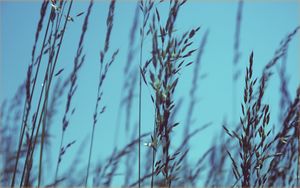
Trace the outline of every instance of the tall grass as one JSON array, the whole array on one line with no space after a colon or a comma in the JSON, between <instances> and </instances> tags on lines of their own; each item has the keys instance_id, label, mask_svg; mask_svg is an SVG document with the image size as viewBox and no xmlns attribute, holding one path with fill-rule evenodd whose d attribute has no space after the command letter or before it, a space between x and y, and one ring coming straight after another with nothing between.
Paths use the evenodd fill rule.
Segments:
<instances>
[{"instance_id":1,"label":"tall grass","mask_svg":"<svg viewBox=\"0 0 300 188\"><path fill-rule=\"evenodd\" d=\"M115 2L116 1L112 0L110 4L106 23L107 27L104 49L100 52L100 64L99 81L98 85L96 102L95 109L93 117L92 134L90 144L89 156L87 168L87 173L86 177L85 186L87 186L89 176L89 172L91 160L93 146L95 130L95 125L96 127L98 115L104 113L105 109L105 106L102 107L101 111L99 111L99 107L102 97L103 93L102 88L107 74L110 67L114 61L116 56L117 56L119 50L116 50L113 54L111 58L111 60L106 63L104 62L105 60L106 53L107 53L109 49L109 45L110 37L113 26L113 22L115 6Z\"/></svg>"},{"instance_id":2,"label":"tall grass","mask_svg":"<svg viewBox=\"0 0 300 188\"><path fill-rule=\"evenodd\" d=\"M118 176L124 176L124 186L174 187L179 186L198 186L200 181L206 186L230 186L253 187L280 186L299 186L300 154L299 118L300 98L300 89L298 85L294 99L287 85L289 81L287 71L289 66L287 56L289 47L299 30L299 25L282 40L270 61L264 65L260 75L256 67L260 61L252 51L249 56L248 64L244 73L243 90L237 91L237 82L242 72L239 67L242 66L240 55L243 51L240 44L243 1L239 1L236 19L233 58L233 101L239 100L238 96L242 95L239 121L235 118L230 128L225 120L220 136L216 136L216 142L194 161L190 161L189 157L194 150L190 145L192 139L214 123L212 121L191 130L198 103L199 87L201 79L202 64L209 64L202 59L208 40L208 29L201 35L203 29L192 24L187 30L177 29L177 22L187 1L160 1L142 0L137 2L132 24L130 29L127 59L123 69L123 84L118 112L124 107L126 113L124 123L117 117L117 133L123 124L127 137L130 129L130 138L119 148L118 142L114 145L107 143L99 144L98 150L103 151L106 146L114 149L104 162L96 159L94 146L97 132L104 129L103 122L99 122L106 109L105 88L109 72L114 71L112 64L121 65L118 58L123 50L120 45L112 51L113 31L118 17L115 0L110 1L105 26L105 34L99 36L104 39L99 55L99 68L92 119L91 133L79 147L70 166L66 168L67 160L71 160L65 155L73 145L78 144L76 140L66 141L67 131L76 112L76 93L84 88L77 81L82 74L80 70L85 66L87 47L83 46L88 35L88 28L93 29L89 22L92 12L96 12L93 0L89 2L87 10L72 17L75 1L42 1L31 53L31 60L24 75L25 79L13 97L2 102L0 110L1 168L1 185L14 187L49 186L113 186ZM63 77L67 70L58 67L66 36L71 35L66 28L80 15L84 15L71 72ZM61 131L53 136L60 135L58 156L54 164L54 174L47 169L47 160L51 161L52 137L51 125L56 123L56 115L61 115ZM277 75L279 79L280 108L278 122L272 112L276 106L268 101L268 86ZM180 100L176 95L180 83L187 82L185 71L193 67L192 74L191 87ZM152 123L142 117L149 112L147 102L153 110ZM180 143L176 143L179 129L183 137ZM183 110L187 110L185 121L181 122ZM144 131L149 124L153 124L150 133ZM65 102L64 109L59 109L61 101ZM235 103L233 105L233 117L236 117ZM188 100L187 109L181 105ZM135 105L138 113L132 113ZM200 36L200 46L196 45ZM197 140L201 145L204 140ZM275 74L276 67L279 75Z\"/></svg>"},{"instance_id":3,"label":"tall grass","mask_svg":"<svg viewBox=\"0 0 300 188\"><path fill-rule=\"evenodd\" d=\"M279 48L275 53L273 58L266 65L263 70L261 77L259 79L259 85L256 92L255 89L255 85L258 79L253 79L253 51L251 54L249 60L249 65L246 69L244 94L243 101L241 105L242 115L243 115L240 119L240 124L242 128L241 133L234 131L229 131L225 126L224 128L227 134L231 137L238 140L240 150L239 154L240 156L240 160L235 160L230 151L227 151L232 163L233 169L232 167L233 173L237 181L234 183L236 184L241 181L241 187L260 186L274 186L274 179L280 179L281 174L278 170L278 168L271 173L271 166L275 166L275 161L279 162L279 159L283 156L289 155L287 151L279 149L281 142L286 142L285 138L290 130L290 124L286 122L291 118L289 114L283 125L283 129L273 138L269 138L272 130L271 128L267 128L270 120L270 105L266 104L263 104L263 100L268 82L272 74L272 67L275 66L279 59L285 56L290 41L297 32L299 28L298 26L297 28L285 37L282 41ZM289 166L283 173L289 173L291 165L286 164ZM282 180L282 185L286 186L285 177ZM294 105L297 106L298 96L297 94ZM296 133L291 138L298 139L297 133ZM266 164L270 164L269 170L266 170ZM274 147L277 148L273 154L272 151ZM290 159L290 162L294 160L292 155ZM295 146L292 146L291 151L293 151ZM296 109L292 105L291 109ZM296 132L296 127L294 126L294 131ZM274 144L279 142L279 146ZM271 179L271 183L267 181ZM297 113L291 113L295 115Z\"/></svg>"},{"instance_id":4,"label":"tall grass","mask_svg":"<svg viewBox=\"0 0 300 188\"><path fill-rule=\"evenodd\" d=\"M63 115L62 126L62 133L60 143L60 150L57 162L55 174L55 182L57 181L60 164L62 160L62 157L68 148L72 146L75 142L76 141L73 141L69 143L65 146L63 146L65 133L67 128L69 125L69 121L67 116L71 116L75 111L74 107L71 111L71 107L72 99L77 89L77 82L78 72L82 66L85 60L85 55L82 55L84 38L87 30L89 16L93 5L93 1L91 0L86 14L82 28L82 32L80 37L78 46L75 58L74 59L74 64L70 79L70 87L68 92L67 99L64 116Z\"/></svg>"}]
</instances>

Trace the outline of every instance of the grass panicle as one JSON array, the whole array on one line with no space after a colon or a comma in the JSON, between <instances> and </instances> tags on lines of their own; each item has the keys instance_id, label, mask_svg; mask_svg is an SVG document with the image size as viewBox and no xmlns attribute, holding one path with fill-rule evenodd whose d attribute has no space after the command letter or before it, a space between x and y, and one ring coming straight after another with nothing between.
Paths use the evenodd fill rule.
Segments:
<instances>
[{"instance_id":1,"label":"grass panicle","mask_svg":"<svg viewBox=\"0 0 300 188\"><path fill-rule=\"evenodd\" d=\"M296 39L300 26L296 27L283 38L270 61L263 65L261 75L256 65L262 58L251 53L245 71L241 71L242 38L243 34L242 18L247 17L244 6L248 5L242 0L238 1L233 38L232 80L233 88L232 121L225 116L222 125L213 127L221 132L212 139L213 143L203 153L195 154L205 146L205 138L199 134L219 123L208 120L206 124L202 122L209 111L197 112L198 99L205 91L199 90L200 82L205 85L202 74L203 68L211 62L202 56L207 45L210 28L204 32L199 46L195 47L200 28L192 24L198 17L192 18L190 27L182 29L179 23L187 12L184 5L190 3L185 0L179 1L164 1L142 0L135 3L132 25L123 24L129 28L128 44L116 43L115 38L123 37L124 31L115 36L113 31L120 18L118 3L114 0L107 2L108 8L104 33L100 34L104 41L99 53L99 72L92 117L91 133L81 139L71 134L72 118L81 115L76 113L80 106L75 105L78 101L77 92L84 90L78 79L85 75L80 71L86 63L85 47L89 33L87 28L93 30L92 20L95 3L90 0L86 11L73 12L79 4L74 1L42 0L38 14L37 25L33 36L33 45L29 54L30 58L24 74L24 79L12 97L1 102L0 111L0 158L1 162L0 185L13 187L100 186L108 187L120 184L124 187L131 186L169 187L194 186L204 185L210 187L230 186L251 187L299 187L300 183L300 97L299 85L295 86L294 77L290 75L289 50ZM111 126L114 120L114 116L108 116L108 120L99 121L106 109L106 100L104 93L110 72L121 70L121 77L114 77L114 81L123 78L116 121L115 144L106 143L102 144L95 129L98 124ZM62 65L59 58L69 58L67 52L63 50L71 40L78 41L72 64ZM58 134L58 158L53 162L52 155ZM183 96L177 91L184 87L190 77L191 84ZM278 97L279 101L270 101L271 90L276 86L279 92L271 98ZM96 148L102 153L97 158L93 146L96 141L101 144ZM238 120L235 102L240 98L240 111ZM218 108L223 103L210 107L217 110L212 114L217 120ZM61 120L61 132L55 129L57 120ZM239 78L244 75L243 87L239 87ZM185 69L193 68L189 78L186 74ZM125 131L123 137L118 134L123 126ZM124 62L117 67L113 66L116 61ZM113 49L114 44L121 48ZM123 45L129 47L123 51ZM277 110L278 118L273 113ZM213 86L219 89L220 84ZM205 100L203 104L211 104ZM88 163L82 165L82 160ZM225 106L220 109L228 110ZM118 142L122 138L122 145Z\"/></svg>"}]
</instances>

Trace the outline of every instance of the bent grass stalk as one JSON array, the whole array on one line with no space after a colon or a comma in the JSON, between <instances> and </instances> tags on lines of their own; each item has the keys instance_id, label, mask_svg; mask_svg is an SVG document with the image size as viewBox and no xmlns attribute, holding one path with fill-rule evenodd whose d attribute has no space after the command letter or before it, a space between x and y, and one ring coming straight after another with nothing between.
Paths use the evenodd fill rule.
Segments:
<instances>
[{"instance_id":1,"label":"bent grass stalk","mask_svg":"<svg viewBox=\"0 0 300 188\"><path fill-rule=\"evenodd\" d=\"M97 90L97 95L95 108L93 117L92 134L90 142L89 152L87 168L85 180L85 187L87 187L89 176L90 167L92 154L94 138L95 131L95 127L97 123L98 114L100 115L104 112L106 107L104 105L102 108L100 112L99 111L99 105L102 99L103 92L102 89L105 79L110 67L115 60L116 57L119 51L120 50L116 50L113 54L110 61L105 64L104 63L105 57L109 49L109 46L111 34L113 27L113 23L115 7L115 0L112 0L109 7L107 19L106 24L107 22L106 39L105 37L104 49L100 51L100 65L99 80Z\"/></svg>"},{"instance_id":2,"label":"bent grass stalk","mask_svg":"<svg viewBox=\"0 0 300 188\"><path fill-rule=\"evenodd\" d=\"M61 140L60 148L57 165L56 167L55 178L55 185L57 180L59 167L61 160L62 155L64 154L67 148L68 148L75 143L75 141L71 142L64 147L62 147L65 133L66 129L67 128L69 124L69 120L67 120L67 114L69 114L69 112L71 105L72 98L74 95L77 88L77 82L76 84L78 70L81 68L85 60L85 55L82 55L84 39L85 39L85 35L87 30L89 17L90 15L93 4L93 0L91 0L82 26L82 31L80 37L76 55L75 56L74 61L74 65L73 70L70 77L71 85L68 94L65 113L63 119L62 129L63 128ZM74 108L71 113L71 116L74 112ZM67 21L68 15L66 18L66 23ZM53 76L53 71L52 74Z\"/></svg>"},{"instance_id":3,"label":"bent grass stalk","mask_svg":"<svg viewBox=\"0 0 300 188\"><path fill-rule=\"evenodd\" d=\"M39 125L37 130L35 139L33 140L33 137L36 126L36 122L40 106L42 101L41 101L43 94L44 88L46 81L46 74L45 76L40 95L38 102L37 109L33 119L33 126L29 142L23 170L21 179L20 186L22 186L24 178L26 167L27 169L27 164L29 160L29 156L31 160L32 159L33 153L35 147L37 135L39 131ZM28 172L26 176L26 183L28 183L29 176L30 172L30 168L28 168ZM54 65L55 66L58 56L60 48L60 46L59 45L58 51L55 58ZM42 118L45 105L45 101L44 100L40 118ZM50 74L49 84L48 86L50 87L51 82L53 74L53 71L51 75ZM68 14L69 14L71 9L72 1L71 2L69 7ZM50 62L47 66L46 71L47 73L48 71L50 66ZM61 43L63 38L63 34L62 37L60 39L60 45ZM39 56L39 61L37 62L40 62L42 56ZM47 88L46 95L49 91L49 88ZM66 23L65 21L64 29L65 29L67 21ZM51 16L51 14L49 19L50 21ZM39 120L39 124L40 126L40 122ZM36 80L35 78L34 83ZM43 46L42 49L44 46L43 44Z\"/></svg>"},{"instance_id":4,"label":"bent grass stalk","mask_svg":"<svg viewBox=\"0 0 300 188\"><path fill-rule=\"evenodd\" d=\"M35 76L34 79L33 85L28 97L29 97L29 99L25 101L24 106L22 118L21 128L19 140L15 163L11 185L11 187L14 187L15 183L15 179L17 171L19 159L20 157L20 153L22 145L25 132L25 129L27 125L27 121L29 114L32 99L38 74L39 70L39 68L42 57L44 46L48 32L48 30L50 23L50 17L49 17L47 25L46 30L42 44L43 44L42 48L38 57L38 63ZM39 35L39 34L42 29L42 24L48 3L48 1L46 1L42 4L41 11L41 16L36 34L35 42L32 53L32 57L31 68L34 64L34 55L36 47L35 48ZM31 77L27 78L29 82L30 82ZM28 87L27 90L29 89Z\"/></svg>"}]
</instances>

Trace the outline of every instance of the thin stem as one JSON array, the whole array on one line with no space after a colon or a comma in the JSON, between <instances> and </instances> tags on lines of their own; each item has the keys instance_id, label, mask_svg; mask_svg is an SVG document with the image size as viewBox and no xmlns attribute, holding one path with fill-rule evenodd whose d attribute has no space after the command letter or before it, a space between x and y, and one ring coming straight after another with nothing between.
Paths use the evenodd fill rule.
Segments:
<instances>
[{"instance_id":1,"label":"thin stem","mask_svg":"<svg viewBox=\"0 0 300 188\"><path fill-rule=\"evenodd\" d=\"M58 172L60 164L61 156L61 151L63 143L64 137L64 131L61 136L61 138L59 154L57 161L57 163L55 173L54 185L56 185L57 178L58 176Z\"/></svg>"},{"instance_id":2,"label":"thin stem","mask_svg":"<svg viewBox=\"0 0 300 188\"><path fill-rule=\"evenodd\" d=\"M139 136L138 155L138 174L139 182L138 187L140 188L141 169L141 118L142 114L141 110L142 106L141 98L142 92L142 72L141 73L140 71L142 71L142 60L143 51L144 33L144 26L142 29L141 39L141 43L140 48L141 48L140 53L140 58L139 63L140 69L139 67L139 121L138 126L139 124L138 132ZM145 17L144 15L144 19L145 21Z\"/></svg>"},{"instance_id":3,"label":"thin stem","mask_svg":"<svg viewBox=\"0 0 300 188\"><path fill-rule=\"evenodd\" d=\"M235 121L237 116L237 112L236 108L237 102L237 91L236 93L237 87L237 81L239 74L238 65L240 57L239 47L240 45L240 38L241 26L242 16L243 0L240 0L238 6L236 18L236 23L234 39L234 53L232 69L233 80L232 95L232 124L235 125Z\"/></svg>"},{"instance_id":4,"label":"thin stem","mask_svg":"<svg viewBox=\"0 0 300 188\"><path fill-rule=\"evenodd\" d=\"M42 134L41 139L40 151L39 164L38 182L38 187L40 187L41 180L42 174L42 170L43 154L43 149L45 138L44 140L45 136L45 129L47 121L46 122L47 118L47 107L46 107L45 112L43 118ZM46 100L46 106L48 105L48 97ZM48 84L47 82L46 84Z\"/></svg>"},{"instance_id":5,"label":"thin stem","mask_svg":"<svg viewBox=\"0 0 300 188\"><path fill-rule=\"evenodd\" d=\"M13 175L11 185L11 187L14 187L16 172L17 172L18 162L20 157L20 153L24 137L26 125L29 113L30 112L26 112L26 103L31 104L32 99L35 87L38 74L41 60L42 58L42 53L43 53L47 35L48 35L48 31L50 23L50 15L47 24L46 31L44 36L43 43L38 60L37 68L36 73L34 79L33 85L32 87L30 96L29 101L25 101L23 113L22 118L22 123L21 127L19 143L17 152L16 156L16 160L15 162Z\"/></svg>"},{"instance_id":6,"label":"thin stem","mask_svg":"<svg viewBox=\"0 0 300 188\"><path fill-rule=\"evenodd\" d=\"M93 145L94 135L95 129L95 125L93 125L92 134L90 145L89 152L89 158L88 162L87 173L85 183L85 187L87 187L88 180L90 167L91 158Z\"/></svg>"},{"instance_id":7,"label":"thin stem","mask_svg":"<svg viewBox=\"0 0 300 188\"><path fill-rule=\"evenodd\" d=\"M155 148L152 148L152 165L151 180L151 188L153 188L154 182L154 175L153 177L154 171L154 166L156 153ZM153 132L153 134L156 140L156 118L155 118ZM154 109L155 107L155 117L156 117L157 110L155 106Z\"/></svg>"},{"instance_id":8,"label":"thin stem","mask_svg":"<svg viewBox=\"0 0 300 188\"><path fill-rule=\"evenodd\" d=\"M38 114L35 116L34 120L32 133L30 138L29 143L27 154L25 161L24 167L20 184L21 187L23 182L26 167L28 162L28 158L30 159L32 159L36 142L37 140L39 130L41 121L41 119L43 116L44 111L46 104L46 100L44 100L43 103L42 109L39 122L36 133L34 141L34 143L32 146L32 151L30 152L32 140L33 140L33 135L35 130L36 124L36 122ZM48 87L44 90L46 90L45 93L46 99L48 96L54 72L58 57L61 47L61 45L59 45L55 58L53 66L53 68L50 75ZM41 92L38 104L37 110L36 112L38 113L41 105L41 101L46 81L46 76L48 75L45 75ZM64 37L64 34L68 20L66 19L64 24L63 31L62 35L60 39L59 44L62 44L62 41ZM67 18L70 14L71 9L73 2L73 0L71 0L69 7L68 13L67 14ZM47 66L46 73L49 70L51 63L49 62ZM29 178L29 174L27 177Z\"/></svg>"}]
</instances>

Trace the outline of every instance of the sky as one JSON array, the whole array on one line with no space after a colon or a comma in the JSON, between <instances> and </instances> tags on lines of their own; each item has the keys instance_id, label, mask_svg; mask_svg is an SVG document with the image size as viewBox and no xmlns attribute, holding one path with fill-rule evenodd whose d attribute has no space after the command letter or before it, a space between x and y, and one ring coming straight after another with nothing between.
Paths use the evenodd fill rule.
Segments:
<instances>
[{"instance_id":1,"label":"sky","mask_svg":"<svg viewBox=\"0 0 300 188\"><path fill-rule=\"evenodd\" d=\"M235 30L238 1L198 1L194 0L185 4L180 11L176 23L176 34L180 34L192 28L201 27L195 38L192 48L198 48L206 31L208 31L207 43L201 61L200 75L205 77L199 80L199 86L196 93L198 100L193 115L194 122L191 126L191 131L207 123L212 122L211 126L193 138L191 142L191 152L188 157L193 161L199 158L222 130L222 124L225 120L236 123L239 119L233 120L232 109L233 102L232 91L232 73L234 36ZM243 6L240 39L240 47L241 57L238 64L238 69L242 71L242 76L237 81L236 108L240 116L240 101L242 101L244 78L243 74L247 65L250 53L254 51L254 76L258 77L261 73L263 67L272 58L282 39L299 25L299 1L246 1ZM125 130L124 124L117 122L124 122L125 114L119 107L122 91L122 85L124 80L123 69L126 64L130 31L133 20L136 5L135 1L117 1L116 6L109 55L118 48L120 51L108 74L104 87L103 103L107 108L106 112L102 114L96 127L94 153L92 159L93 165L99 160L105 160L111 152L115 143L120 147L130 141L131 131L136 130L138 107L136 89L135 96L135 101L132 108L132 123L129 135ZM25 80L27 68L31 60L31 53L35 32L39 17L40 2L32 1L0 1L0 8L0 32L0 103L5 99L11 99L20 84ZM86 60L78 75L78 89L71 105L76 107L76 112L70 119L70 125L66 133L65 144L76 139L76 143L64 156L64 164L61 171L73 162L68 159L73 157L82 142L90 136L92 127L92 115L95 107L99 70L99 53L104 44L106 28L106 20L109 3L108 1L96 1L91 13L83 51L86 56ZM71 70L76 52L84 16L75 18L73 23L68 24L64 41L58 61L57 70L64 68L61 77L66 77ZM290 44L287 59L287 74L290 78L288 87L290 94L294 98L299 81L299 33ZM181 71L175 101L183 97L183 102L176 118L181 124L185 123L189 102L188 97L192 80L193 66L190 66ZM275 124L278 120L279 98L279 87L278 72L274 69L275 75L268 86L265 102L271 104L271 122ZM51 126L53 134L52 143L52 163L54 163L58 155L63 113L67 96L63 96L58 107L60 109ZM144 87L142 95L143 108L142 119L142 132L152 131L153 121L153 109L150 98L149 91ZM71 12L72 16L88 8L88 1L75 1ZM183 124L174 130L174 145L181 143ZM158 6L162 18L166 19L167 5L162 4ZM144 54L149 54L151 39L145 39ZM88 152L87 145L82 153L82 160L87 161ZM143 153L147 151L148 147L142 147ZM55 169L49 167L49 175ZM137 53L134 63L138 63ZM143 56L144 62L148 55ZM115 184L121 184L118 179ZM87 165L83 161L80 165ZM38 87L43 83L38 82Z\"/></svg>"}]
</instances>

